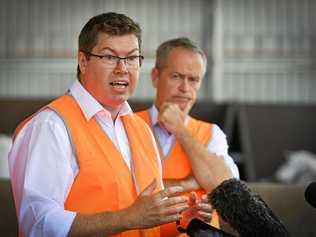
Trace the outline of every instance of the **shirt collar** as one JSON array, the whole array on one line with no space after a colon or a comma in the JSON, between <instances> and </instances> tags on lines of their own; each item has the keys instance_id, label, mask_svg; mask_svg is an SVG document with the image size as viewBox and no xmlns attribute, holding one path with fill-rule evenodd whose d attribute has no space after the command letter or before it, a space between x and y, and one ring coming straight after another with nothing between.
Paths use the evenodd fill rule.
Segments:
<instances>
[{"instance_id":1,"label":"shirt collar","mask_svg":"<svg viewBox=\"0 0 316 237\"><path fill-rule=\"evenodd\" d=\"M82 85L78 80L75 80L69 90L70 93L75 99L79 105L87 121L88 120L89 120L94 116L99 113L102 113L111 116L110 112L103 107ZM132 111L128 103L125 101L122 106L119 112L118 117L132 113Z\"/></svg>"},{"instance_id":2,"label":"shirt collar","mask_svg":"<svg viewBox=\"0 0 316 237\"><path fill-rule=\"evenodd\" d=\"M152 125L154 126L158 125L158 111L155 105L154 104L149 108L149 112Z\"/></svg>"}]
</instances>

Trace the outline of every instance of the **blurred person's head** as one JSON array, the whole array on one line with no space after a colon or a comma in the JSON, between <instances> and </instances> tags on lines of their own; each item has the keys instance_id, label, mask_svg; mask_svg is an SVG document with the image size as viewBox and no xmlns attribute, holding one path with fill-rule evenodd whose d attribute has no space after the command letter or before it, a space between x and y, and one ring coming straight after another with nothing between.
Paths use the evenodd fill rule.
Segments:
<instances>
[{"instance_id":1,"label":"blurred person's head","mask_svg":"<svg viewBox=\"0 0 316 237\"><path fill-rule=\"evenodd\" d=\"M202 80L205 74L207 61L206 56L199 46L187 38L177 38L166 41L159 46L156 52L156 62L151 74L152 82L157 91L156 93L155 104L158 110L163 103L168 102L177 104L182 111L188 113L195 102L197 98L198 92L201 86Z\"/></svg>"},{"instance_id":2,"label":"blurred person's head","mask_svg":"<svg viewBox=\"0 0 316 237\"><path fill-rule=\"evenodd\" d=\"M139 76L139 70L142 62L141 49L141 30L138 24L126 15L111 12L98 15L93 17L85 24L80 33L79 37L78 64L77 77L82 84L97 101L106 107L114 108L120 105L129 98L130 95L134 93Z\"/></svg>"}]
</instances>

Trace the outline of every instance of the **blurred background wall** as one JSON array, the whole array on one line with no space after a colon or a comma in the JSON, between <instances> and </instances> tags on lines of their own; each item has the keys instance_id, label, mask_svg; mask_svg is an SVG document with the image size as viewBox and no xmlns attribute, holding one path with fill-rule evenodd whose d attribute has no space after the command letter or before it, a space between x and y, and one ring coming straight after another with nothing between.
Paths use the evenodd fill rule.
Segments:
<instances>
[{"instance_id":1,"label":"blurred background wall","mask_svg":"<svg viewBox=\"0 0 316 237\"><path fill-rule=\"evenodd\" d=\"M108 11L115 11L127 14L140 23L143 29L143 51L145 62L142 68L141 78L134 99L151 99L153 95L149 74L154 61L155 49L161 42L172 37L187 36L197 42L206 51L209 58L209 67L200 96L201 99L218 102L283 103L316 103L315 50L316 1L310 0L154 0L22 0L0 0L0 98L50 98L63 93L75 78L77 41L79 32L85 22L93 15Z\"/></svg>"},{"instance_id":2,"label":"blurred background wall","mask_svg":"<svg viewBox=\"0 0 316 237\"><path fill-rule=\"evenodd\" d=\"M175 0L171 1L145 0L52 0L3 0L0 9L1 22L0 29L1 33L0 44L1 65L0 74L0 96L47 97L55 96L63 93L75 77L76 67L77 39L80 31L84 24L94 15L109 11L114 11L127 14L139 23L143 30L143 53L146 59L142 69L141 80L139 84L135 98L152 98L153 94L149 73L154 62L155 48L163 41L172 37L187 36L200 44L205 40L204 31L212 27L212 19L206 16L211 6L207 1L199 0Z\"/></svg>"},{"instance_id":3,"label":"blurred background wall","mask_svg":"<svg viewBox=\"0 0 316 237\"><path fill-rule=\"evenodd\" d=\"M0 0L0 194L0 213L10 213L6 215L0 215L0 236L16 236L17 228L14 206L10 189L10 182L1 178L9 178L7 156L12 141L11 136L18 123L56 96L64 93L75 78L76 70L77 38L82 27L92 16L109 11L114 11L127 14L139 23L143 29L143 53L145 60L141 70L141 76L136 93L130 102L133 108L149 104L154 95L150 78L150 71L154 63L155 49L161 42L174 37L187 36L197 42L205 51L208 57L209 64L200 94L200 101L192 108L192 114L197 118L218 124L226 134L229 147L229 152L239 167L241 179L251 182L261 182L253 185L285 223L292 236L315 236L315 211L302 199L306 184L316 180L316 144L315 140L316 128L316 4L316 0ZM279 182L287 185L272 185L266 182Z\"/></svg>"}]
</instances>

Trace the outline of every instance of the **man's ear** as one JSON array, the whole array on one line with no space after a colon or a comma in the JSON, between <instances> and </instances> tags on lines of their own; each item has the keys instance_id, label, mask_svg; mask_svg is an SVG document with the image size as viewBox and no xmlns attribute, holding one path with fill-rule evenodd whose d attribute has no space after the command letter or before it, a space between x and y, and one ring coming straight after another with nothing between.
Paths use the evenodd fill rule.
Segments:
<instances>
[{"instance_id":1,"label":"man's ear","mask_svg":"<svg viewBox=\"0 0 316 237\"><path fill-rule=\"evenodd\" d=\"M87 62L88 59L87 58L85 54L86 53L84 53L80 51L78 53L78 62L79 68L81 73L84 74L86 70Z\"/></svg>"},{"instance_id":2,"label":"man's ear","mask_svg":"<svg viewBox=\"0 0 316 237\"><path fill-rule=\"evenodd\" d=\"M154 88L157 88L158 84L159 76L159 72L157 68L155 67L154 67L151 72L151 76L152 84Z\"/></svg>"}]
</instances>

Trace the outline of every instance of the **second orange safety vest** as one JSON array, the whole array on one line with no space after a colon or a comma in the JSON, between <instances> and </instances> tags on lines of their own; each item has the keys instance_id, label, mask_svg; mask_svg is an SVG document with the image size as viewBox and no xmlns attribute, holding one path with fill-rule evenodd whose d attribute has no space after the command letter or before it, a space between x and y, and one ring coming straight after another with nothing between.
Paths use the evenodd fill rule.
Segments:
<instances>
[{"instance_id":1,"label":"second orange safety vest","mask_svg":"<svg viewBox=\"0 0 316 237\"><path fill-rule=\"evenodd\" d=\"M189 159L180 144L176 142L171 149L169 153L163 160L163 179L182 179L187 177L192 174L192 171ZM196 139L202 144L206 146L209 142L212 136L212 124L201 121L190 117L188 123L187 128ZM177 231L175 223L169 223L161 227L161 236L166 237L175 237L181 234ZM153 124L152 126L149 110L146 110L135 113L139 116L153 129ZM219 227L218 220L215 213L212 219L212 225ZM195 190L200 198L205 193L204 189ZM163 157L162 153L160 157ZM185 194L189 196L189 193Z\"/></svg>"}]
</instances>

